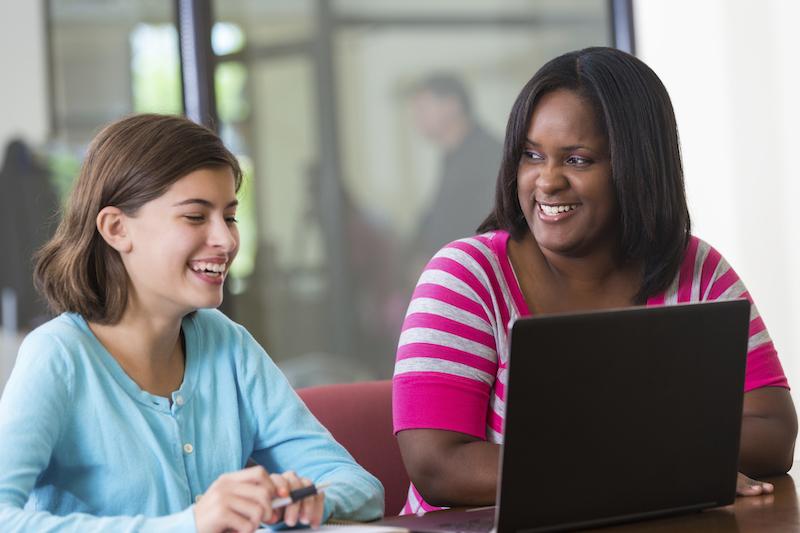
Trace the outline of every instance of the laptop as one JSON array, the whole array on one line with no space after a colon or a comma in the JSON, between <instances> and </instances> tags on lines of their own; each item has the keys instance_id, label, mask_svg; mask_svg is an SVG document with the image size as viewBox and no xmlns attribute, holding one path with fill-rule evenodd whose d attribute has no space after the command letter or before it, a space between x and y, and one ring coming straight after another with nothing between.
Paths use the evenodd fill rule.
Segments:
<instances>
[{"instance_id":1,"label":"laptop","mask_svg":"<svg viewBox=\"0 0 800 533\"><path fill-rule=\"evenodd\" d=\"M510 356L505 423L496 506L474 510L440 512L384 519L381 523L423 532L486 531L505 533L550 531L594 527L704 509L733 503L735 496L750 308L746 299L659 307L644 307L516 319L510 333Z\"/></svg>"}]
</instances>

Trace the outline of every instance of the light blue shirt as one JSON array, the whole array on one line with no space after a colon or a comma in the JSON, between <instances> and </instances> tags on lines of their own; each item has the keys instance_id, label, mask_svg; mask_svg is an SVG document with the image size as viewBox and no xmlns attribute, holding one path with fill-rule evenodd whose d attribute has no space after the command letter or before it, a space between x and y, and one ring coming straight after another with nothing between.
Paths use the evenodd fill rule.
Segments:
<instances>
[{"instance_id":1,"label":"light blue shirt","mask_svg":"<svg viewBox=\"0 0 800 533\"><path fill-rule=\"evenodd\" d=\"M183 319L186 361L183 385L169 399L143 392L99 342L80 315L65 313L36 329L23 341L15 366L0 401L0 522L3 532L77 531L84 532L195 532L193 503L222 474L242 469L250 456L270 472L294 471L317 482L332 482L325 495L325 516L370 521L383 513L383 489L379 481L360 467L308 411L274 363L247 331L216 310L201 310Z\"/></svg>"}]
</instances>

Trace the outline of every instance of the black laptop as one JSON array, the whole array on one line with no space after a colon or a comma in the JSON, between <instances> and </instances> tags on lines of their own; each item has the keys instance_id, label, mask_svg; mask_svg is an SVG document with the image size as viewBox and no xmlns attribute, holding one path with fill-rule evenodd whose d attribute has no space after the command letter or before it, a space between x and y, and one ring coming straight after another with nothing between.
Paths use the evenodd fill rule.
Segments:
<instances>
[{"instance_id":1,"label":"black laptop","mask_svg":"<svg viewBox=\"0 0 800 533\"><path fill-rule=\"evenodd\" d=\"M522 318L513 323L510 340L510 372L506 402L506 415L496 507L467 511L449 511L387 519L382 522L420 532L455 531L537 532L593 527L699 510L733 503L735 496L750 308L746 300L727 301Z\"/></svg>"}]
</instances>

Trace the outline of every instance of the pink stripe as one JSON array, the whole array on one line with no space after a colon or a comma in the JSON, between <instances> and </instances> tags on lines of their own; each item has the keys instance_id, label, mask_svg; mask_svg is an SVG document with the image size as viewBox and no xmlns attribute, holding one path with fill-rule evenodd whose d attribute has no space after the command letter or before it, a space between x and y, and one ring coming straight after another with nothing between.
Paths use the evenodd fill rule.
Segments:
<instances>
[{"instance_id":1,"label":"pink stripe","mask_svg":"<svg viewBox=\"0 0 800 533\"><path fill-rule=\"evenodd\" d=\"M428 263L426 270L436 269L450 274L467 284L478 296L484 303L488 309L493 308L492 299L486 288L482 284L467 268L451 259L443 257L436 257Z\"/></svg>"},{"instance_id":2,"label":"pink stripe","mask_svg":"<svg viewBox=\"0 0 800 533\"><path fill-rule=\"evenodd\" d=\"M511 294L517 309L520 316L529 316L531 313L515 275L512 266L508 257L507 247L510 234L504 231L498 231L495 238L492 242L492 247L499 260L502 271L507 285L510 289Z\"/></svg>"},{"instance_id":3,"label":"pink stripe","mask_svg":"<svg viewBox=\"0 0 800 533\"><path fill-rule=\"evenodd\" d=\"M464 252L471 256L482 268L488 277L493 293L498 295L502 294L499 284L491 264L488 259L480 250L466 242L455 242L450 246ZM509 320L509 314L506 306L500 305L499 309L503 326L507 324Z\"/></svg>"},{"instance_id":4,"label":"pink stripe","mask_svg":"<svg viewBox=\"0 0 800 533\"><path fill-rule=\"evenodd\" d=\"M467 366L487 373L494 377L497 371L497 364L482 357L451 347L429 343L408 343L400 346L397 351L397 361L415 357L424 357L441 359L458 363L463 364Z\"/></svg>"},{"instance_id":5,"label":"pink stripe","mask_svg":"<svg viewBox=\"0 0 800 533\"><path fill-rule=\"evenodd\" d=\"M738 281L738 277L731 267L727 271L714 282L709 293L708 300L715 300L734 284Z\"/></svg>"},{"instance_id":6,"label":"pink stripe","mask_svg":"<svg viewBox=\"0 0 800 533\"><path fill-rule=\"evenodd\" d=\"M700 298L704 300L706 291L713 275L721 259L721 255L713 248L709 247L709 252L702 266L700 286Z\"/></svg>"},{"instance_id":7,"label":"pink stripe","mask_svg":"<svg viewBox=\"0 0 800 533\"><path fill-rule=\"evenodd\" d=\"M768 342L755 348L748 353L745 380L745 392L762 387L771 386L789 388L788 382L784 373L772 342Z\"/></svg>"},{"instance_id":8,"label":"pink stripe","mask_svg":"<svg viewBox=\"0 0 800 533\"><path fill-rule=\"evenodd\" d=\"M493 349L495 348L495 340L492 334L487 333L452 319L437 314L420 312L411 314L406 317L402 327L402 331L406 331L413 328L427 328L455 335L462 338L476 342Z\"/></svg>"},{"instance_id":9,"label":"pink stripe","mask_svg":"<svg viewBox=\"0 0 800 533\"><path fill-rule=\"evenodd\" d=\"M752 305L754 303L753 300L748 291L745 290L744 292L740 294L738 298L741 299L745 299L749 301Z\"/></svg>"},{"instance_id":10,"label":"pink stripe","mask_svg":"<svg viewBox=\"0 0 800 533\"><path fill-rule=\"evenodd\" d=\"M488 418L488 426L494 431L502 435L503 427L503 419L495 412L490 410Z\"/></svg>"},{"instance_id":11,"label":"pink stripe","mask_svg":"<svg viewBox=\"0 0 800 533\"><path fill-rule=\"evenodd\" d=\"M495 394L500 400L505 401L506 395L506 388L505 384L498 379L496 379L494 383L494 390Z\"/></svg>"},{"instance_id":12,"label":"pink stripe","mask_svg":"<svg viewBox=\"0 0 800 533\"><path fill-rule=\"evenodd\" d=\"M477 380L460 376L431 371L429 372L410 372L397 375L393 378L392 397L393 424L395 433L407 429L440 429L459 432L485 440L486 430L486 410L489 403L490 386Z\"/></svg>"},{"instance_id":13,"label":"pink stripe","mask_svg":"<svg viewBox=\"0 0 800 533\"><path fill-rule=\"evenodd\" d=\"M646 306L660 306L664 305L666 296L666 291L649 297Z\"/></svg>"},{"instance_id":14,"label":"pink stripe","mask_svg":"<svg viewBox=\"0 0 800 533\"><path fill-rule=\"evenodd\" d=\"M691 301L691 294L696 256L699 242L697 238L692 238L687 249L680 269L678 289L677 301L682 303Z\"/></svg>"},{"instance_id":15,"label":"pink stripe","mask_svg":"<svg viewBox=\"0 0 800 533\"><path fill-rule=\"evenodd\" d=\"M752 320L751 319L749 330L749 337L752 337L757 334L765 330L765 324L760 316Z\"/></svg>"},{"instance_id":16,"label":"pink stripe","mask_svg":"<svg viewBox=\"0 0 800 533\"><path fill-rule=\"evenodd\" d=\"M441 285L429 283L425 283L420 285L416 288L412 297L412 301L418 298L428 298L440 301L453 306L477 316L480 318L488 321L486 309L479 303L459 293Z\"/></svg>"}]
</instances>

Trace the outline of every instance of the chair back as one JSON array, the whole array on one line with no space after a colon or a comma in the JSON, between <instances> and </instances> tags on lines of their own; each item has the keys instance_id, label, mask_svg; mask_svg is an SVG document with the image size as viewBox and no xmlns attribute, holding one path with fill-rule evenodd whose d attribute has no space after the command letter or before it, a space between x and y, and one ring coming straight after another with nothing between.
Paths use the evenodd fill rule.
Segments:
<instances>
[{"instance_id":1,"label":"chair back","mask_svg":"<svg viewBox=\"0 0 800 533\"><path fill-rule=\"evenodd\" d=\"M386 504L385 511L386 516L399 514L405 502L409 486L409 479L404 466L397 441L392 428L392 380L382 380L342 384L338 384L301 388L296 391L313 414L349 452L360 465L380 480L384 487Z\"/></svg>"}]
</instances>

